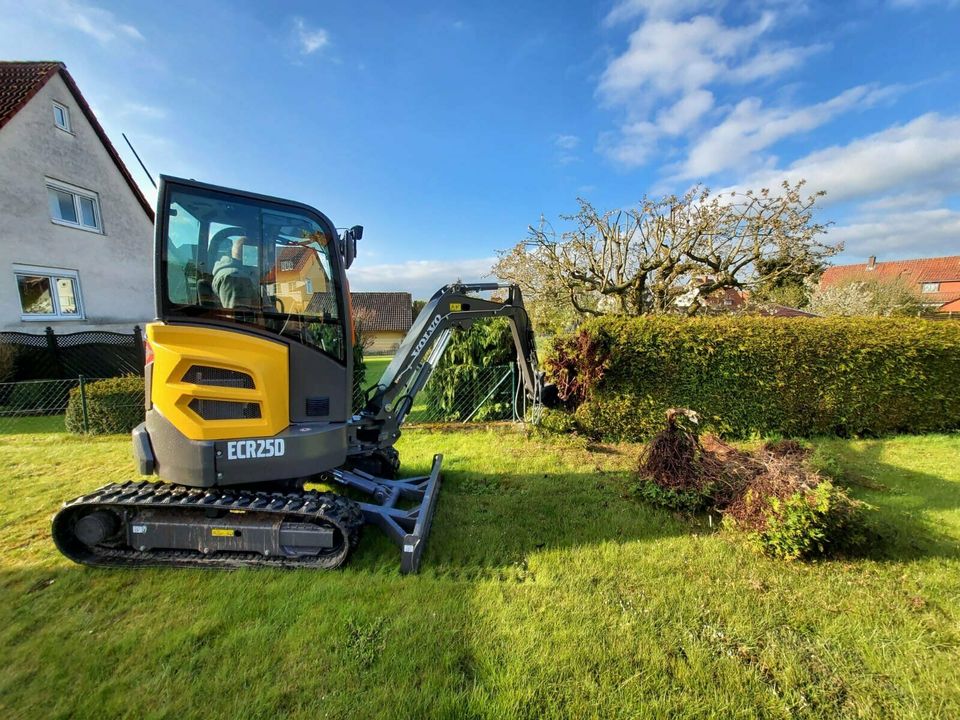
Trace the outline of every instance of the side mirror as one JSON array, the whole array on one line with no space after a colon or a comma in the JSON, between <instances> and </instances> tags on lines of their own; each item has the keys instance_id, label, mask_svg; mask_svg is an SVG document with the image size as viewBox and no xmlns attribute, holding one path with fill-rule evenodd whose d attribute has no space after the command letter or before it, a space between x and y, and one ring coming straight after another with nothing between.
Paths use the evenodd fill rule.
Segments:
<instances>
[{"instance_id":1,"label":"side mirror","mask_svg":"<svg viewBox=\"0 0 960 720\"><path fill-rule=\"evenodd\" d=\"M356 225L343 232L341 236L341 249L344 260L345 269L349 269L356 257L357 251L357 241L363 236L363 226Z\"/></svg>"}]
</instances>

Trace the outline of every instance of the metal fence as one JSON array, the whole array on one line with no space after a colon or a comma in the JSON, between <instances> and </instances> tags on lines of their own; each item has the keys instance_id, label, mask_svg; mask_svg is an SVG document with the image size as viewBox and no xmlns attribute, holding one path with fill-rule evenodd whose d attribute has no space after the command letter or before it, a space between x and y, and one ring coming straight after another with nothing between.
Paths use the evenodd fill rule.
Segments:
<instances>
[{"instance_id":1,"label":"metal fence","mask_svg":"<svg viewBox=\"0 0 960 720\"><path fill-rule=\"evenodd\" d=\"M88 417L85 400L88 385L98 379L77 377L73 379L40 380L0 383L0 434L101 430L104 424L111 421L103 415L115 414L119 424L128 423L132 417L143 413L143 396L119 395L104 407L102 398L98 398L97 409ZM464 423L522 419L526 410L515 365L480 368L453 368L435 373L418 396L407 418L407 424ZM67 416L71 390L77 398L69 422Z\"/></svg>"},{"instance_id":2,"label":"metal fence","mask_svg":"<svg viewBox=\"0 0 960 720\"><path fill-rule=\"evenodd\" d=\"M114 427L119 432L126 432L127 426L134 420L143 420L143 392L124 393L113 396L97 398L96 408L88 401L89 385L103 378L87 378L79 377L74 379L34 380L0 384L0 435L7 434L42 432L63 432L69 430L76 432L112 432ZM75 397L75 408L68 412L72 392Z\"/></svg>"}]
</instances>

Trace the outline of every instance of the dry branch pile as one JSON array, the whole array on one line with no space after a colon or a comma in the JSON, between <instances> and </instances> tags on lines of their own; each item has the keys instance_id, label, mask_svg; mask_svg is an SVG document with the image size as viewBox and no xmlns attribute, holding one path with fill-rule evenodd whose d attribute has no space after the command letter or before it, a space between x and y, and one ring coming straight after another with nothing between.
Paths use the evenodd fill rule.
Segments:
<instances>
[{"instance_id":1,"label":"dry branch pile","mask_svg":"<svg viewBox=\"0 0 960 720\"><path fill-rule=\"evenodd\" d=\"M726 525L747 532L767 552L778 557L793 558L817 554L862 540L860 526L862 504L847 497L845 493L810 466L810 450L794 440L769 441L754 453L737 450L711 435L700 437L697 431L699 420L696 412L672 407L666 414L666 427L658 433L641 454L639 466L641 497L673 509L690 511L706 508L722 513Z\"/></svg>"}]
</instances>

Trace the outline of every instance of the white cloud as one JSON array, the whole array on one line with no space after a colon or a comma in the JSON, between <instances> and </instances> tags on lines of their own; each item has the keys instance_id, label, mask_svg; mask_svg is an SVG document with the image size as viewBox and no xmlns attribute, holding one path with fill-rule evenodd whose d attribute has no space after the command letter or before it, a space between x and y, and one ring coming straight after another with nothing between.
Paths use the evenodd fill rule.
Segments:
<instances>
[{"instance_id":1,"label":"white cloud","mask_svg":"<svg viewBox=\"0 0 960 720\"><path fill-rule=\"evenodd\" d=\"M733 189L775 187L784 179L794 182L805 178L811 190L826 190L828 194L824 200L828 203L874 198L885 193L932 193L939 197L960 193L960 116L942 116L931 112L902 125L896 125L843 145L836 145L813 152L782 168L773 168L748 176Z\"/></svg>"},{"instance_id":2,"label":"white cloud","mask_svg":"<svg viewBox=\"0 0 960 720\"><path fill-rule=\"evenodd\" d=\"M364 265L361 257L349 271L351 289L358 291L406 291L411 293L415 299L426 299L442 286L459 280L466 282L490 281L491 269L496 261L495 257L452 260L410 260L400 263L389 263Z\"/></svg>"},{"instance_id":3,"label":"white cloud","mask_svg":"<svg viewBox=\"0 0 960 720\"><path fill-rule=\"evenodd\" d=\"M685 15L689 13L717 7L724 3L720 0L619 0L610 11L603 22L607 25L612 25L641 16L653 18L673 18Z\"/></svg>"},{"instance_id":4,"label":"white cloud","mask_svg":"<svg viewBox=\"0 0 960 720\"><path fill-rule=\"evenodd\" d=\"M779 108L765 108L759 98L750 98L740 101L722 122L704 134L692 145L686 161L677 175L682 178L703 178L724 170L740 166L753 155L785 137L816 128L842 113L871 106L890 95L889 88L860 86L850 89L827 101L795 109Z\"/></svg>"},{"instance_id":5,"label":"white cloud","mask_svg":"<svg viewBox=\"0 0 960 720\"><path fill-rule=\"evenodd\" d=\"M307 25L305 21L301 18L294 18L294 25L295 31L301 54L306 55L312 54L325 47L329 44L329 34L324 28L313 28Z\"/></svg>"},{"instance_id":6,"label":"white cloud","mask_svg":"<svg viewBox=\"0 0 960 720\"><path fill-rule=\"evenodd\" d=\"M54 0L43 4L48 8L42 14L51 21L64 25L81 32L95 39L102 44L108 44L120 39L141 41L145 39L141 32L133 25L119 21L111 11L91 5L87 5L71 0ZM35 6L33 10L42 10Z\"/></svg>"},{"instance_id":7,"label":"white cloud","mask_svg":"<svg viewBox=\"0 0 960 720\"><path fill-rule=\"evenodd\" d=\"M640 96L668 96L699 89L730 73L732 61L747 50L773 23L773 14L765 13L760 19L749 25L731 28L713 17L699 16L685 22L675 22L664 20L646 21L630 35L627 50L608 65L601 77L598 90L607 101L615 104L633 102Z\"/></svg>"},{"instance_id":8,"label":"white cloud","mask_svg":"<svg viewBox=\"0 0 960 720\"><path fill-rule=\"evenodd\" d=\"M661 111L657 118L657 127L664 132L671 135L677 135L684 132L694 125L705 113L712 109L714 102L714 95L708 90L699 89L686 94L672 106Z\"/></svg>"},{"instance_id":9,"label":"white cloud","mask_svg":"<svg viewBox=\"0 0 960 720\"><path fill-rule=\"evenodd\" d=\"M738 66L730 70L728 78L731 82L746 83L777 75L801 64L813 54L826 50L829 46L825 44L818 44L805 47L788 47L777 49L764 49Z\"/></svg>"},{"instance_id":10,"label":"white cloud","mask_svg":"<svg viewBox=\"0 0 960 720\"><path fill-rule=\"evenodd\" d=\"M960 4L960 0L890 0L890 5L896 8L919 9L935 5L943 5L949 7L954 7Z\"/></svg>"},{"instance_id":11,"label":"white cloud","mask_svg":"<svg viewBox=\"0 0 960 720\"><path fill-rule=\"evenodd\" d=\"M716 109L714 85L734 86L770 78L798 66L813 54L824 49L823 45L800 46L772 45L762 39L774 25L776 15L765 11L752 23L731 26L718 18L701 14L685 21L672 19L689 11L702 9L711 4L702 2L661 3L657 0L642 0L618 4L611 13L613 19L641 14L645 18L629 36L627 49L608 64L598 83L597 94L607 106L622 108L625 116L618 131L602 134L597 149L624 167L636 167L647 162L662 140L681 140L697 131L708 117L728 112L727 108ZM748 98L751 107L757 107L760 101ZM731 123L741 123L741 118L731 117Z\"/></svg>"},{"instance_id":12,"label":"white cloud","mask_svg":"<svg viewBox=\"0 0 960 720\"><path fill-rule=\"evenodd\" d=\"M914 257L929 257L956 254L960 236L960 212L944 208L878 214L830 229L828 238L831 242L840 241L844 243L843 259L855 261L874 255L881 259L900 259Z\"/></svg>"},{"instance_id":13,"label":"white cloud","mask_svg":"<svg viewBox=\"0 0 960 720\"><path fill-rule=\"evenodd\" d=\"M148 119L164 119L167 115L167 111L163 108L146 104L133 102L124 102L120 108L118 114L123 117L138 117Z\"/></svg>"},{"instance_id":14,"label":"white cloud","mask_svg":"<svg viewBox=\"0 0 960 720\"><path fill-rule=\"evenodd\" d=\"M579 162L580 158L575 152L580 143L579 136L568 134L558 134L553 137L553 143L557 151L556 158L557 165L567 165L575 162Z\"/></svg>"}]
</instances>

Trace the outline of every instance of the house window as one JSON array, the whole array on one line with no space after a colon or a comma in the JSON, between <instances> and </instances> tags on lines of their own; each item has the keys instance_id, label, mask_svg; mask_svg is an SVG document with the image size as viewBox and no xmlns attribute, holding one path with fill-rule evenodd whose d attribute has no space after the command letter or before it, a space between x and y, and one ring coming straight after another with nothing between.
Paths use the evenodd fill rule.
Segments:
<instances>
[{"instance_id":1,"label":"house window","mask_svg":"<svg viewBox=\"0 0 960 720\"><path fill-rule=\"evenodd\" d=\"M939 292L940 286L939 282L927 282L922 284L921 289L922 293L935 293Z\"/></svg>"},{"instance_id":2,"label":"house window","mask_svg":"<svg viewBox=\"0 0 960 720\"><path fill-rule=\"evenodd\" d=\"M83 319L83 314L78 275L77 271L29 266L14 265L14 269L21 307L21 319L26 321L39 320L72 320Z\"/></svg>"},{"instance_id":3,"label":"house window","mask_svg":"<svg viewBox=\"0 0 960 720\"><path fill-rule=\"evenodd\" d=\"M67 132L72 132L71 127L69 109L65 106L57 102L53 102L53 111L55 126Z\"/></svg>"},{"instance_id":4,"label":"house window","mask_svg":"<svg viewBox=\"0 0 960 720\"><path fill-rule=\"evenodd\" d=\"M54 223L65 225L95 232L101 232L101 220L98 199L95 193L48 179L47 187L51 218Z\"/></svg>"}]
</instances>

